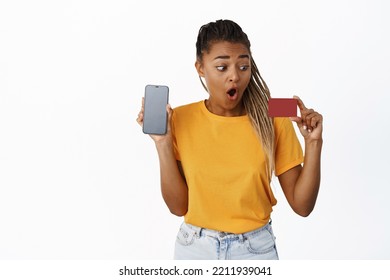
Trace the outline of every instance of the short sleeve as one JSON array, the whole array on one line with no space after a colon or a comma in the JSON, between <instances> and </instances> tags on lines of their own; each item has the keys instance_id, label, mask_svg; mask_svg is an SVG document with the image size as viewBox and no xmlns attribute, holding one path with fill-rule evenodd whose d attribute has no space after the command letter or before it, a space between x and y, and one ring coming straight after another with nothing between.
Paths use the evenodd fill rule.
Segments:
<instances>
[{"instance_id":1,"label":"short sleeve","mask_svg":"<svg viewBox=\"0 0 390 280\"><path fill-rule=\"evenodd\" d=\"M303 163L304 158L302 148L300 143L295 132L292 122L289 118L274 118L275 136L275 175L278 176L292 168Z\"/></svg>"},{"instance_id":2,"label":"short sleeve","mask_svg":"<svg viewBox=\"0 0 390 280\"><path fill-rule=\"evenodd\" d=\"M180 155L178 151L178 148L176 134L176 127L177 117L174 109L173 112L171 120L171 130L173 141L173 145L174 153L176 160L180 161Z\"/></svg>"}]
</instances>

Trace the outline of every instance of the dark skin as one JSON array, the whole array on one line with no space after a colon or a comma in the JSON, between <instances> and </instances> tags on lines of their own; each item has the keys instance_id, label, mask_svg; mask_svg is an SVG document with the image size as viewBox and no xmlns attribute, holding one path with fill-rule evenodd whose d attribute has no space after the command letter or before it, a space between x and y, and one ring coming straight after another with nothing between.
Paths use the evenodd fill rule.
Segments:
<instances>
[{"instance_id":1,"label":"dark skin","mask_svg":"<svg viewBox=\"0 0 390 280\"><path fill-rule=\"evenodd\" d=\"M321 115L313 110L306 108L303 102L296 96L293 97L297 99L301 117L295 117L290 119L295 122L296 122L302 135L304 138L305 148L304 146L305 154L303 166L299 165L289 170L278 176L279 181L288 202L294 211L298 214L305 217L311 213L315 206L320 184L320 164L322 145L322 129L323 131L322 123L323 119Z\"/></svg>"},{"instance_id":2,"label":"dark skin","mask_svg":"<svg viewBox=\"0 0 390 280\"><path fill-rule=\"evenodd\" d=\"M180 162L176 160L173 150L173 145L171 129L171 124L170 126L173 111L169 105L167 105L168 119L168 124L167 133L164 135L149 135L155 143L159 158L160 168L161 191L164 200L172 214L179 216L182 216L186 214L188 209L188 190L182 167ZM143 98L141 111L138 115L137 122L142 126L143 122L144 106L144 100Z\"/></svg>"},{"instance_id":3,"label":"dark skin","mask_svg":"<svg viewBox=\"0 0 390 280\"><path fill-rule=\"evenodd\" d=\"M245 111L242 101L242 95L248 85L250 77L250 54L248 49L241 43L215 42L208 53L204 53L201 61L197 60L195 66L200 77L204 78L210 95L206 102L206 106L209 111L217 115L229 117L244 115ZM320 185L320 166L322 143L323 120L322 115L312 109L306 108L300 97L294 96L297 101L300 112L300 117L291 118L297 125L304 140L305 156L303 165L298 165L278 176L279 181L288 202L293 210L301 216L308 216L314 208ZM160 165L161 189L165 202L172 213L179 216L185 215L188 208L188 190L181 163L175 160L170 123L172 115L172 108L167 104L168 119L168 131L166 135L150 135L155 143L159 158ZM142 102L142 107L137 119L138 123L142 126L143 120L144 107ZM234 97L228 97L226 91L232 87L236 89L237 93Z\"/></svg>"}]
</instances>

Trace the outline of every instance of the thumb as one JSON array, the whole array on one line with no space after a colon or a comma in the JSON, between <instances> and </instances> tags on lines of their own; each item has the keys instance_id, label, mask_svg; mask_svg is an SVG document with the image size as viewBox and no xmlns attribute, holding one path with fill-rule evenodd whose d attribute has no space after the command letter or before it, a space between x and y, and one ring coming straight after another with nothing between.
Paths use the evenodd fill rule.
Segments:
<instances>
[{"instance_id":1,"label":"thumb","mask_svg":"<svg viewBox=\"0 0 390 280\"><path fill-rule=\"evenodd\" d=\"M166 106L166 110L168 115L167 126L167 131L170 132L171 130L171 122L173 114L173 109L172 109L170 104L167 104Z\"/></svg>"},{"instance_id":2,"label":"thumb","mask_svg":"<svg viewBox=\"0 0 390 280\"><path fill-rule=\"evenodd\" d=\"M307 130L306 124L305 126L301 117L290 117L290 120L296 123L300 131L303 136L307 135L308 131Z\"/></svg>"},{"instance_id":3,"label":"thumb","mask_svg":"<svg viewBox=\"0 0 390 280\"><path fill-rule=\"evenodd\" d=\"M166 110L168 114L168 118L170 119L171 118L173 113L173 109L172 109L170 104L167 104L166 106Z\"/></svg>"},{"instance_id":4,"label":"thumb","mask_svg":"<svg viewBox=\"0 0 390 280\"><path fill-rule=\"evenodd\" d=\"M303 125L303 122L301 117L297 116L295 117L290 117L290 120L293 122L297 123L297 125L300 129Z\"/></svg>"}]
</instances>

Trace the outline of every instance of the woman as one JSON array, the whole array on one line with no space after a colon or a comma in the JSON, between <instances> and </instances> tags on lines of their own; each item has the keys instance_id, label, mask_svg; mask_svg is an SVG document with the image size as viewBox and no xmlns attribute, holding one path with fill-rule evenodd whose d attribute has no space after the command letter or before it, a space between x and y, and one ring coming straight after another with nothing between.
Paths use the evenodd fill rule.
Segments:
<instances>
[{"instance_id":1,"label":"woman","mask_svg":"<svg viewBox=\"0 0 390 280\"><path fill-rule=\"evenodd\" d=\"M307 109L301 100L296 97L301 116L292 118L272 118L268 116L268 102L270 95L267 85L261 77L251 54L249 39L238 24L229 20L219 20L200 27L196 45L197 51L195 66L202 83L209 95L208 99L178 107L173 110L167 105L169 122L167 135L152 135L159 156L162 194L167 206L173 214L184 217L184 221L180 228L175 245L175 259L279 259L270 222L272 207L277 203L270 187L271 177L273 173L277 176L284 193L292 209L301 216L308 216L314 208L320 185L320 162L322 143L322 116L311 109ZM304 139L305 147L305 157L291 122L296 122ZM143 118L143 105L136 121L142 126Z\"/></svg>"}]
</instances>

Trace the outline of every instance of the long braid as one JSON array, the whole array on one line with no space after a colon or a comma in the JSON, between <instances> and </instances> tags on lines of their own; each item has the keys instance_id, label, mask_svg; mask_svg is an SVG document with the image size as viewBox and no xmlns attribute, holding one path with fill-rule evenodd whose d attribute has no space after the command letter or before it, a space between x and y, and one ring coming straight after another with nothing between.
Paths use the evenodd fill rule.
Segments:
<instances>
[{"instance_id":1,"label":"long braid","mask_svg":"<svg viewBox=\"0 0 390 280\"><path fill-rule=\"evenodd\" d=\"M251 57L251 66L252 76L246 91L243 96L243 103L248 115L255 130L263 145L264 150L267 156L268 164L268 171L270 177L274 169L274 129L273 120L268 115L268 101L270 97L270 92L265 82L262 78L254 61Z\"/></svg>"}]
</instances>

